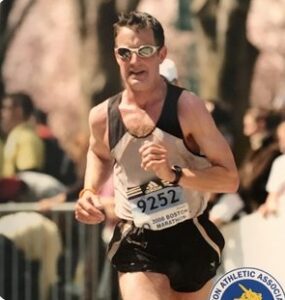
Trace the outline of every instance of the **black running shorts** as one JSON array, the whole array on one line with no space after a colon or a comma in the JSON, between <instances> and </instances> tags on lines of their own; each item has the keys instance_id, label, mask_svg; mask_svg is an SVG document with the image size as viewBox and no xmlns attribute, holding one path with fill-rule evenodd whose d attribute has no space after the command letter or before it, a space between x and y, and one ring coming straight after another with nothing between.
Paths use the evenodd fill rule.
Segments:
<instances>
[{"instance_id":1,"label":"black running shorts","mask_svg":"<svg viewBox=\"0 0 285 300\"><path fill-rule=\"evenodd\" d=\"M118 223L115 229L114 234L109 246L108 255L117 271L122 272L151 272L162 273L168 276L171 286L175 291L182 292L193 292L202 288L205 283L215 276L217 268L220 264L221 252L224 246L224 240L222 235L215 225L209 220L205 214L198 217L185 221L173 227L159 231L153 231L148 229L135 227L132 222L123 220Z\"/></svg>"}]
</instances>

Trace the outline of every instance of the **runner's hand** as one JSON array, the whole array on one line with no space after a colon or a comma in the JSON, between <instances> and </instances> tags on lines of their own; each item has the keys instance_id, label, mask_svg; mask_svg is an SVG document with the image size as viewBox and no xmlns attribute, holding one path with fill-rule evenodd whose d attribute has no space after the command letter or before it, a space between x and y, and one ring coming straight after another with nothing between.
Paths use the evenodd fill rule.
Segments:
<instances>
[{"instance_id":1,"label":"runner's hand","mask_svg":"<svg viewBox=\"0 0 285 300\"><path fill-rule=\"evenodd\" d=\"M154 142L146 141L139 150L139 152L141 155L141 166L144 170L149 171L153 171L156 175L158 177L162 179L170 182L174 180L175 176L169 164L166 148L162 145Z\"/></svg>"},{"instance_id":2,"label":"runner's hand","mask_svg":"<svg viewBox=\"0 0 285 300\"><path fill-rule=\"evenodd\" d=\"M99 196L94 194L89 191L85 191L81 198L79 198L75 206L75 218L79 221L83 223L90 224L97 224L102 222L105 220L105 216L103 212L102 213L103 208L102 204L101 204Z\"/></svg>"}]
</instances>

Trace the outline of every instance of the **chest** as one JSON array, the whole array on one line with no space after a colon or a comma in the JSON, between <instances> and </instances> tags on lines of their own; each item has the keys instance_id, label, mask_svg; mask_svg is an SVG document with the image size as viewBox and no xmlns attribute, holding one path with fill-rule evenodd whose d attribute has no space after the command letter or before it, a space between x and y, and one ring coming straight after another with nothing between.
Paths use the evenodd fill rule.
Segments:
<instances>
[{"instance_id":1,"label":"chest","mask_svg":"<svg viewBox=\"0 0 285 300\"><path fill-rule=\"evenodd\" d=\"M160 116L160 109L157 105L153 105L151 109L146 110L138 108L130 108L124 107L120 108L120 112L124 125L130 134L137 137L143 137L149 135L154 129L155 128Z\"/></svg>"}]
</instances>

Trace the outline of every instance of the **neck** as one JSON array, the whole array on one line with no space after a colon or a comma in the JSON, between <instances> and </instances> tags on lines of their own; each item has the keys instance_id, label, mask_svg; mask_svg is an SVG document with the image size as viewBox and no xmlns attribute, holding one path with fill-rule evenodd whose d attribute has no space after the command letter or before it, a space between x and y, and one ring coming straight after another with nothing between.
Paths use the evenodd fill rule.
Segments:
<instances>
[{"instance_id":1,"label":"neck","mask_svg":"<svg viewBox=\"0 0 285 300\"><path fill-rule=\"evenodd\" d=\"M125 101L125 103L130 104L134 104L142 108L146 107L150 101L151 103L165 98L167 86L165 81L160 77L149 89L140 91L134 90L131 87L127 86L123 93L123 97Z\"/></svg>"}]
</instances>

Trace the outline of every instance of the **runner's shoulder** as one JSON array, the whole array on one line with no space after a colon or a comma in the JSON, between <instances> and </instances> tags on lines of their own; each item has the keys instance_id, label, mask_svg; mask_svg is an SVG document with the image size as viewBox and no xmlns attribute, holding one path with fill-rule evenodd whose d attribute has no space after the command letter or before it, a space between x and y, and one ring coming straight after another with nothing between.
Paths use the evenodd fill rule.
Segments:
<instances>
[{"instance_id":1,"label":"runner's shoulder","mask_svg":"<svg viewBox=\"0 0 285 300\"><path fill-rule=\"evenodd\" d=\"M207 111L205 104L205 102L198 96L192 92L188 90L184 90L181 95L180 97L179 104L179 110L180 114L187 116L189 119L189 114L194 117L195 117L201 113L205 114L205 111Z\"/></svg>"},{"instance_id":2,"label":"runner's shoulder","mask_svg":"<svg viewBox=\"0 0 285 300\"><path fill-rule=\"evenodd\" d=\"M89 121L92 127L93 126L97 125L95 126L103 125L106 123L107 117L108 104L107 99L99 104L91 108L89 115Z\"/></svg>"}]
</instances>

